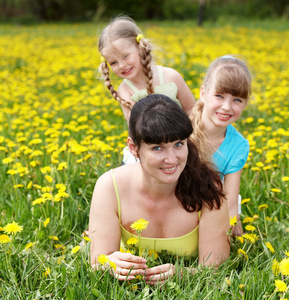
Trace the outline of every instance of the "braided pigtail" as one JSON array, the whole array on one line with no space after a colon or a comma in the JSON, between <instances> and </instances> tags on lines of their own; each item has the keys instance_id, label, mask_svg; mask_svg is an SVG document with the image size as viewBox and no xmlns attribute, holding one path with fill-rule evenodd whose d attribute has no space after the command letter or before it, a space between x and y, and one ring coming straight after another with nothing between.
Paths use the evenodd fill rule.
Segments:
<instances>
[{"instance_id":1,"label":"braided pigtail","mask_svg":"<svg viewBox=\"0 0 289 300\"><path fill-rule=\"evenodd\" d=\"M143 68L143 73L145 77L146 85L146 87L148 94L154 94L153 79L153 75L151 67L152 61L151 49L151 45L143 38L140 38L139 40L140 52L141 63Z\"/></svg>"},{"instance_id":2,"label":"braided pigtail","mask_svg":"<svg viewBox=\"0 0 289 300\"><path fill-rule=\"evenodd\" d=\"M109 68L106 61L102 61L100 65L100 71L104 78L106 87L107 87L113 97L122 105L130 109L132 108L132 107L131 103L120 97L119 97L117 92L113 87L111 83L111 81L109 77Z\"/></svg>"},{"instance_id":3,"label":"braided pigtail","mask_svg":"<svg viewBox=\"0 0 289 300\"><path fill-rule=\"evenodd\" d=\"M194 130L190 138L198 148L199 152L199 155L202 161L209 161L211 160L210 149L211 148L206 134L204 131L202 123L202 114L204 106L204 102L200 100L198 100L196 104L194 106L193 111L190 117L191 120L193 125Z\"/></svg>"}]
</instances>

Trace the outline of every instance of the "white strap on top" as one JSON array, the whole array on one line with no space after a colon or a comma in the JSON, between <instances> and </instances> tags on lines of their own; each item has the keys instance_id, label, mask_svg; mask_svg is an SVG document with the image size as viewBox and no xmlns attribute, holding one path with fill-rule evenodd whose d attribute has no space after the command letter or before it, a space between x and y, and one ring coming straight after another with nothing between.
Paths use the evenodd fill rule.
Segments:
<instances>
[{"instance_id":1,"label":"white strap on top","mask_svg":"<svg viewBox=\"0 0 289 300\"><path fill-rule=\"evenodd\" d=\"M138 90L132 82L127 79L124 79L124 81L134 92L138 92Z\"/></svg>"},{"instance_id":2,"label":"white strap on top","mask_svg":"<svg viewBox=\"0 0 289 300\"><path fill-rule=\"evenodd\" d=\"M159 65L157 67L159 79L160 86L162 84L164 84L164 79L163 74L162 67L163 66Z\"/></svg>"}]
</instances>

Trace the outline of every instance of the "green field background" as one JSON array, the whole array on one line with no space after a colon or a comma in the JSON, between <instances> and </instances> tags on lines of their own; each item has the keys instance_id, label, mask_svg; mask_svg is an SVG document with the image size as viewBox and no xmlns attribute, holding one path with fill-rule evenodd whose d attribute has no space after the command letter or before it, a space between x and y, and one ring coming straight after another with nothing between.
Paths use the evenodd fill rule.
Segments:
<instances>
[{"instance_id":1,"label":"green field background","mask_svg":"<svg viewBox=\"0 0 289 300\"><path fill-rule=\"evenodd\" d=\"M98 272L91 269L88 260L90 242L81 236L88 225L89 208L95 182L102 173L120 165L122 152L128 133L126 124L119 105L107 91L97 69L101 58L97 50L97 38L104 24L53 24L26 26L0 25L0 213L0 299L277 299L289 298L289 292L280 292L276 286L281 281L287 286L289 282L289 186L289 124L289 35L288 24L261 21L241 24L223 25L207 25L201 28L188 21L174 23L162 22L141 22L140 26L154 47L153 53L156 63L174 68L182 74L196 99L207 67L212 60L219 56L233 54L245 60L253 74L253 90L249 104L242 117L234 126L249 140L250 146L249 158L243 171L240 191L243 199L241 220L246 233L244 237L232 239L232 255L217 271L205 269L193 276L175 276L162 287L150 288L140 279L132 283L120 283L106 272ZM196 265L195 261L180 260L160 253L158 261L171 261L179 265ZM15 222L24 229L14 234L5 232L5 226ZM120 81L112 75L112 81L116 89Z\"/></svg>"}]
</instances>

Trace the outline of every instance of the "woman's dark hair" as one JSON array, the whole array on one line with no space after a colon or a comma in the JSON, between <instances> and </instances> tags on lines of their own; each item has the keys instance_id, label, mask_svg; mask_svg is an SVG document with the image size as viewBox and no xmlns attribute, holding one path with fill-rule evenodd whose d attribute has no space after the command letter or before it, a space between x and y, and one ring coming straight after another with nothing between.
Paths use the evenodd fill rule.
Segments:
<instances>
[{"instance_id":1,"label":"woman's dark hair","mask_svg":"<svg viewBox=\"0 0 289 300\"><path fill-rule=\"evenodd\" d=\"M219 174L209 162L204 162L200 160L197 148L191 139L189 138L193 131L192 123L186 114L178 104L165 95L153 94L146 97L138 101L132 109L129 124L129 134L138 148L142 142L149 144L159 144L177 141L187 139L188 151L188 156L186 165L178 181L175 193L177 197L186 211L192 212L201 210L203 205L206 204L211 209L220 207L222 200L225 196L223 192L223 186Z\"/></svg>"}]
</instances>

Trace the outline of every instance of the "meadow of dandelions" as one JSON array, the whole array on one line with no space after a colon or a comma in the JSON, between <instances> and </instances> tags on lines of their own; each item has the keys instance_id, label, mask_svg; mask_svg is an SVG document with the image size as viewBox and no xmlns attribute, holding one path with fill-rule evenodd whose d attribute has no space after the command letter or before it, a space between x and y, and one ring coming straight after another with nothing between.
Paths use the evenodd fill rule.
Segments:
<instances>
[{"instance_id":1,"label":"meadow of dandelions","mask_svg":"<svg viewBox=\"0 0 289 300\"><path fill-rule=\"evenodd\" d=\"M161 24L151 25L144 23L144 33L156 47L154 56L157 63L175 68L183 75L196 99L207 66L216 57L227 54L237 54L247 62L253 75L253 92L247 109L235 126L249 140L250 146L249 158L243 171L240 191L242 196L242 219L245 235L232 239L232 256L216 273L206 269L192 277L176 277L167 282L165 289L156 289L146 286L141 279L131 284L126 283L120 284L107 272L92 270L89 265L89 251L90 239L83 233L87 227L91 197L95 182L100 175L109 169L120 165L122 148L126 145L127 126L118 103L107 92L97 70L100 60L96 45L99 28L91 24L22 26L0 25L0 185L0 299L87 299L132 298L147 299L151 297L177 298L179 294L188 299L204 299L289 299L289 186L289 124L289 31L264 30L241 27L198 28L193 25L168 27ZM169 259L165 253L154 256L162 261ZM116 88L120 81L112 75L112 80ZM177 261L181 265L196 264L192 262ZM104 255L101 262L110 263ZM138 241L131 241L134 246Z\"/></svg>"}]
</instances>

